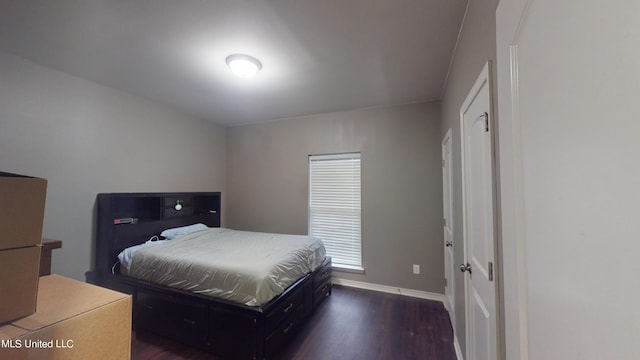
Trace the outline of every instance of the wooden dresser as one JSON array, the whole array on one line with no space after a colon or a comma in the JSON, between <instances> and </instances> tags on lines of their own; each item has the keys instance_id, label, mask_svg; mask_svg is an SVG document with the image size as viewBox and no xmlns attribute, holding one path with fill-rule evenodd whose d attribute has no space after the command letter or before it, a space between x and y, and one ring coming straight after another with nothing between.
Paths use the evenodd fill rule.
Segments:
<instances>
[{"instance_id":1,"label":"wooden dresser","mask_svg":"<svg viewBox=\"0 0 640 360\"><path fill-rule=\"evenodd\" d=\"M42 276L51 274L52 256L52 252L54 249L58 249L62 247L62 241L43 238L41 251L39 275Z\"/></svg>"}]
</instances>

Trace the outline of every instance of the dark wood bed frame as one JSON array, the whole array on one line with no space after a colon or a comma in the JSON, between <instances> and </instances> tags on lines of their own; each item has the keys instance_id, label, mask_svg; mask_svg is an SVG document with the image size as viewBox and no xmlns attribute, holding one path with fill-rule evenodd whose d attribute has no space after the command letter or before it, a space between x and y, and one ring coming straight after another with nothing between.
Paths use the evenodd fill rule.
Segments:
<instances>
[{"instance_id":1,"label":"dark wood bed frame","mask_svg":"<svg viewBox=\"0 0 640 360\"><path fill-rule=\"evenodd\" d=\"M223 358L240 359L262 359L271 357L294 336L311 313L331 292L331 259L327 257L321 267L312 273L305 275L270 302L260 307L253 307L161 286L120 275L117 255L125 248L145 242L154 235L158 235L165 229L199 223L214 227L220 227L220 192L187 193L123 193L101 194L97 196L97 220L95 270L86 273L87 282L133 295L133 326L136 331L150 331L206 350Z\"/></svg>"}]
</instances>

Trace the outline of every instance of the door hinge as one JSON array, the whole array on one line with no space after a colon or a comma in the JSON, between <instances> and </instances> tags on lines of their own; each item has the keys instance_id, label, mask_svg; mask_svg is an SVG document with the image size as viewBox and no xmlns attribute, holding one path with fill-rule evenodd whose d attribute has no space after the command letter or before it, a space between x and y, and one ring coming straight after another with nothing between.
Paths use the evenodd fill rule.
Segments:
<instances>
[{"instance_id":1,"label":"door hinge","mask_svg":"<svg viewBox=\"0 0 640 360\"><path fill-rule=\"evenodd\" d=\"M491 262L489 262L488 265L489 281L493 281L494 276L493 271L493 263Z\"/></svg>"},{"instance_id":2,"label":"door hinge","mask_svg":"<svg viewBox=\"0 0 640 360\"><path fill-rule=\"evenodd\" d=\"M485 131L488 132L489 132L489 116L487 112L486 111L483 115L485 119Z\"/></svg>"},{"instance_id":3,"label":"door hinge","mask_svg":"<svg viewBox=\"0 0 640 360\"><path fill-rule=\"evenodd\" d=\"M446 227L447 225L447 223L446 218L443 218L443 227Z\"/></svg>"},{"instance_id":4,"label":"door hinge","mask_svg":"<svg viewBox=\"0 0 640 360\"><path fill-rule=\"evenodd\" d=\"M444 278L445 287L448 287L448 282L447 278Z\"/></svg>"}]
</instances>

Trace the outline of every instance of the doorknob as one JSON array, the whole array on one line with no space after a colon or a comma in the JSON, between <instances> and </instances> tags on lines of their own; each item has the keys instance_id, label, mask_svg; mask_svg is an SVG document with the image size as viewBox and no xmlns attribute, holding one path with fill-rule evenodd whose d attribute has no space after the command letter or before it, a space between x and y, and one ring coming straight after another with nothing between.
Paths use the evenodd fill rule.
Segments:
<instances>
[{"instance_id":1,"label":"doorknob","mask_svg":"<svg viewBox=\"0 0 640 360\"><path fill-rule=\"evenodd\" d=\"M452 247L452 245L453 245L451 241L446 241L445 244L446 247Z\"/></svg>"},{"instance_id":2,"label":"doorknob","mask_svg":"<svg viewBox=\"0 0 640 360\"><path fill-rule=\"evenodd\" d=\"M472 273L472 269L470 264L467 262L465 266L465 264L461 264L460 267L461 272L465 272L466 270L470 274Z\"/></svg>"}]
</instances>

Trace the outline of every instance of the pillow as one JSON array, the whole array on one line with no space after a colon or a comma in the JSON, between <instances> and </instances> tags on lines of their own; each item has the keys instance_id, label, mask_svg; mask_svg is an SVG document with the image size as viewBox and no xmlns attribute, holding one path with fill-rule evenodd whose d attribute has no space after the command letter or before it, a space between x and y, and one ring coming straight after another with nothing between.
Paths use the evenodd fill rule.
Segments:
<instances>
[{"instance_id":1,"label":"pillow","mask_svg":"<svg viewBox=\"0 0 640 360\"><path fill-rule=\"evenodd\" d=\"M199 223L192 225L174 228L164 230L160 235L160 236L170 240L180 236L189 234L198 231L204 230L208 228L205 224Z\"/></svg>"}]
</instances>

